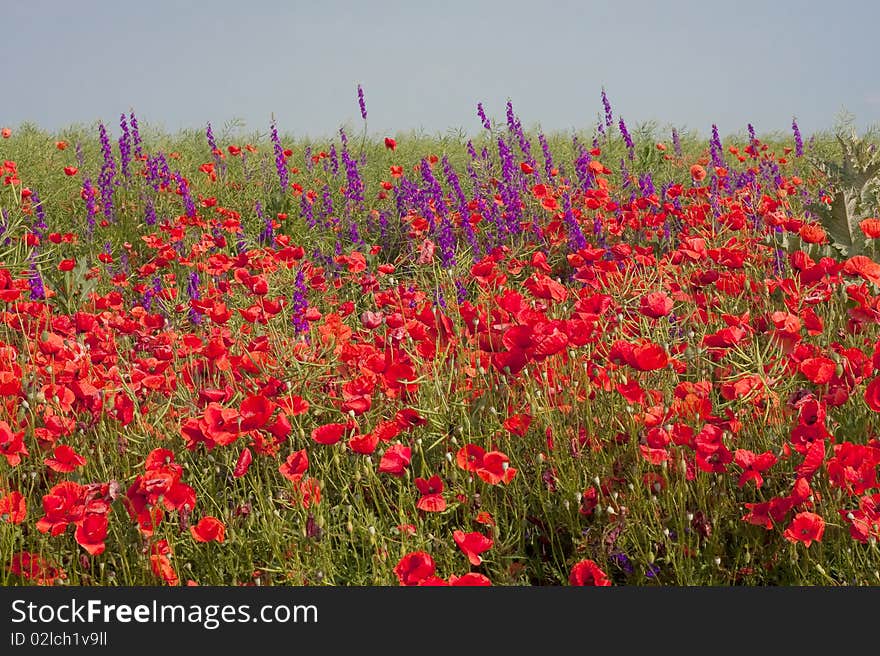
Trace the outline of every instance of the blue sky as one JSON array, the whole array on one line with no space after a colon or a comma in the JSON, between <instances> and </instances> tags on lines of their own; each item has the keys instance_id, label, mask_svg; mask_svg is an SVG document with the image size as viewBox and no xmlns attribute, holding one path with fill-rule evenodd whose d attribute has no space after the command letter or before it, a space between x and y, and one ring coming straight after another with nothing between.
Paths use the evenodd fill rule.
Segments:
<instances>
[{"instance_id":1,"label":"blue sky","mask_svg":"<svg viewBox=\"0 0 880 656\"><path fill-rule=\"evenodd\" d=\"M355 88L364 85L370 134L392 134L413 129L435 134L460 129L473 134L481 128L474 107L481 101L492 118L503 121L508 99L525 126L551 131L590 130L602 109L599 92L604 85L615 111L631 126L646 120L708 134L714 122L722 134L744 131L750 121L759 132L788 131L795 115L804 134L831 127L844 106L862 127L880 120L880 77L876 69L880 3L869 1L764 1L618 0L613 2L452 0L434 3L414 1L249 1L175 2L171 0L140 2L30 0L3 4L3 101L0 105L0 124L14 126L28 120L48 130L102 120L115 127L120 113L133 108L141 122L166 129L203 128L209 120L217 129L233 118L242 119L246 132L266 130L274 113L281 131L297 136L326 137L345 124L362 129Z\"/></svg>"}]
</instances>

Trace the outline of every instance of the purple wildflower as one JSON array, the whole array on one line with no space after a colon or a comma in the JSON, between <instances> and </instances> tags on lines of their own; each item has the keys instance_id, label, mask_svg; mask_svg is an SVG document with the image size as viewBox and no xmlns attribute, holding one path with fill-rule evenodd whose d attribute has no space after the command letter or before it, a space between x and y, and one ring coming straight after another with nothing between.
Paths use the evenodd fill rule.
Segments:
<instances>
[{"instance_id":1,"label":"purple wildflower","mask_svg":"<svg viewBox=\"0 0 880 656\"><path fill-rule=\"evenodd\" d=\"M506 117L508 129L511 133L516 133L516 119L513 111L512 102L508 101L506 104Z\"/></svg>"},{"instance_id":2,"label":"purple wildflower","mask_svg":"<svg viewBox=\"0 0 880 656\"><path fill-rule=\"evenodd\" d=\"M378 218L380 237L380 243L383 248L388 248L390 242L388 232L389 227L388 220L388 213L385 211L381 211Z\"/></svg>"},{"instance_id":3,"label":"purple wildflower","mask_svg":"<svg viewBox=\"0 0 880 656\"><path fill-rule=\"evenodd\" d=\"M325 225L330 225L333 218L334 210L332 195L329 185L324 185L321 198L322 200L322 213Z\"/></svg>"},{"instance_id":4,"label":"purple wildflower","mask_svg":"<svg viewBox=\"0 0 880 656\"><path fill-rule=\"evenodd\" d=\"M30 259L30 275L28 283L30 290L30 295L32 300L41 300L45 299L45 290L42 277L36 265L37 264L33 253Z\"/></svg>"},{"instance_id":5,"label":"purple wildflower","mask_svg":"<svg viewBox=\"0 0 880 656\"><path fill-rule=\"evenodd\" d=\"M287 193L289 179L289 175L283 150L275 122L273 121L271 125L271 139L274 145L275 161L282 194Z\"/></svg>"},{"instance_id":6,"label":"purple wildflower","mask_svg":"<svg viewBox=\"0 0 880 656\"><path fill-rule=\"evenodd\" d=\"M442 217L437 236L437 245L439 248L441 265L444 269L448 269L454 266L456 262L455 255L456 241L452 223L447 212Z\"/></svg>"},{"instance_id":7,"label":"purple wildflower","mask_svg":"<svg viewBox=\"0 0 880 656\"><path fill-rule=\"evenodd\" d=\"M45 208L36 190L32 190L31 202L34 209L34 213L37 220L33 223L32 228L35 235L42 241L45 237L48 227L45 220Z\"/></svg>"},{"instance_id":8,"label":"purple wildflower","mask_svg":"<svg viewBox=\"0 0 880 656\"><path fill-rule=\"evenodd\" d=\"M274 237L273 223L271 217L265 217L263 211L262 205L259 200L255 202L255 212L257 216L264 225L263 229L259 236L259 241L261 245L271 245Z\"/></svg>"},{"instance_id":9,"label":"purple wildflower","mask_svg":"<svg viewBox=\"0 0 880 656\"><path fill-rule=\"evenodd\" d=\"M332 143L328 155L327 162L325 162L325 171L327 166L335 177L338 173L339 166L338 155L335 146L336 145Z\"/></svg>"},{"instance_id":10,"label":"purple wildflower","mask_svg":"<svg viewBox=\"0 0 880 656\"><path fill-rule=\"evenodd\" d=\"M190 218L194 218L197 212L195 204L189 190L187 182L182 175L178 171L174 177L178 185L178 190L181 194L184 206L185 215Z\"/></svg>"},{"instance_id":11,"label":"purple wildflower","mask_svg":"<svg viewBox=\"0 0 880 656\"><path fill-rule=\"evenodd\" d=\"M611 553L610 560L614 563L628 575L632 575L634 571L634 568L629 558L623 552Z\"/></svg>"},{"instance_id":12,"label":"purple wildflower","mask_svg":"<svg viewBox=\"0 0 880 656\"><path fill-rule=\"evenodd\" d=\"M544 134L542 133L538 135L538 139L541 146L544 159L544 166L548 181L552 179L553 161L552 155L549 144Z\"/></svg>"},{"instance_id":13,"label":"purple wildflower","mask_svg":"<svg viewBox=\"0 0 880 656\"><path fill-rule=\"evenodd\" d=\"M576 218L573 213L570 194L567 190L562 193L562 203L565 223L568 229L569 237L569 243L571 251L574 252L586 247L587 243L580 226ZM570 181L566 180L565 185L570 185Z\"/></svg>"},{"instance_id":14,"label":"purple wildflower","mask_svg":"<svg viewBox=\"0 0 880 656\"><path fill-rule=\"evenodd\" d=\"M305 313L308 307L307 295L307 290L304 271L301 267L297 272L292 299L292 321L296 334L305 333L308 329L308 322L305 317Z\"/></svg>"},{"instance_id":15,"label":"purple wildflower","mask_svg":"<svg viewBox=\"0 0 880 656\"><path fill-rule=\"evenodd\" d=\"M301 215L306 221L306 223L309 228L315 228L317 224L314 217L313 205L305 193L300 196L300 211Z\"/></svg>"},{"instance_id":16,"label":"purple wildflower","mask_svg":"<svg viewBox=\"0 0 880 656\"><path fill-rule=\"evenodd\" d=\"M154 226L157 221L157 217L155 207L152 198L148 198L145 203L145 207L144 216L146 225L150 226Z\"/></svg>"},{"instance_id":17,"label":"purple wildflower","mask_svg":"<svg viewBox=\"0 0 880 656\"><path fill-rule=\"evenodd\" d=\"M99 133L104 163L102 167L102 172L108 172L111 183L115 175L115 163L110 142L109 136L103 123L99 123Z\"/></svg>"},{"instance_id":18,"label":"purple wildflower","mask_svg":"<svg viewBox=\"0 0 880 656\"><path fill-rule=\"evenodd\" d=\"M589 168L589 164L592 159L590 154L575 136L573 145L578 154L574 164L575 173L578 179L579 186L583 189L589 188L593 183L595 178Z\"/></svg>"},{"instance_id":19,"label":"purple wildflower","mask_svg":"<svg viewBox=\"0 0 880 656\"><path fill-rule=\"evenodd\" d=\"M467 201L463 191L457 174L446 156L444 156L442 162L443 169L446 179L454 194L458 205L458 209L461 220L461 225L467 241L473 251L473 257L478 259L480 252L479 244L469 219L470 214Z\"/></svg>"},{"instance_id":20,"label":"purple wildflower","mask_svg":"<svg viewBox=\"0 0 880 656\"><path fill-rule=\"evenodd\" d=\"M118 146L120 154L120 172L126 178L130 177L129 165L131 161L131 136L126 116L124 113L120 115L120 128L121 132L118 142Z\"/></svg>"},{"instance_id":21,"label":"purple wildflower","mask_svg":"<svg viewBox=\"0 0 880 656\"><path fill-rule=\"evenodd\" d=\"M359 173L357 161L349 155L347 148L343 148L341 158L345 169L347 182L345 192L345 196L350 202L346 209L351 209L351 207L360 205L364 199L364 185Z\"/></svg>"},{"instance_id":22,"label":"purple wildflower","mask_svg":"<svg viewBox=\"0 0 880 656\"><path fill-rule=\"evenodd\" d=\"M477 113L482 123L483 127L487 130L491 131L491 124L484 110L482 103L477 103Z\"/></svg>"},{"instance_id":23,"label":"purple wildflower","mask_svg":"<svg viewBox=\"0 0 880 656\"><path fill-rule=\"evenodd\" d=\"M206 139L211 150L215 165L221 176L225 175L226 171L226 165L225 161L221 156L221 152L219 149L213 133L211 124L208 121L206 132Z\"/></svg>"},{"instance_id":24,"label":"purple wildflower","mask_svg":"<svg viewBox=\"0 0 880 656\"><path fill-rule=\"evenodd\" d=\"M650 172L649 172L639 177L639 187L641 192L644 197L648 197L655 193L655 188L653 182L652 177Z\"/></svg>"},{"instance_id":25,"label":"purple wildflower","mask_svg":"<svg viewBox=\"0 0 880 656\"><path fill-rule=\"evenodd\" d=\"M521 201L517 191L515 182L517 167L512 151L503 138L498 138L498 151L501 164L501 171L502 183L499 187L499 194L505 206L505 212L507 219L505 232L518 235L521 231L520 221L522 214Z\"/></svg>"},{"instance_id":26,"label":"purple wildflower","mask_svg":"<svg viewBox=\"0 0 880 656\"><path fill-rule=\"evenodd\" d=\"M673 128L672 133L672 139L673 143L674 151L677 157L682 157L683 152L679 134L677 130Z\"/></svg>"},{"instance_id":27,"label":"purple wildflower","mask_svg":"<svg viewBox=\"0 0 880 656\"><path fill-rule=\"evenodd\" d=\"M723 156L723 147L719 135L717 125L713 124L712 127L712 136L709 143L711 157L713 166L718 167L725 167L725 162Z\"/></svg>"},{"instance_id":28,"label":"purple wildflower","mask_svg":"<svg viewBox=\"0 0 880 656\"><path fill-rule=\"evenodd\" d=\"M466 147L468 153L471 159L474 160L478 159L478 154L471 140L468 140Z\"/></svg>"},{"instance_id":29,"label":"purple wildflower","mask_svg":"<svg viewBox=\"0 0 880 656\"><path fill-rule=\"evenodd\" d=\"M132 143L135 152L135 156L139 159L142 155L142 140L139 131L139 127L137 119L133 111L129 115L129 124L131 129Z\"/></svg>"},{"instance_id":30,"label":"purple wildflower","mask_svg":"<svg viewBox=\"0 0 880 656\"><path fill-rule=\"evenodd\" d=\"M200 285L200 279L197 271L192 271L189 275L187 287L187 291L188 295L191 300L200 300L200 295L199 287ZM190 320L194 324L200 324L202 318L200 312L191 306L189 313Z\"/></svg>"},{"instance_id":31,"label":"purple wildflower","mask_svg":"<svg viewBox=\"0 0 880 656\"><path fill-rule=\"evenodd\" d=\"M607 97L605 90L603 86L601 93L601 97L604 109L605 115L605 126L610 127L613 123L613 117L612 108L610 103Z\"/></svg>"},{"instance_id":32,"label":"purple wildflower","mask_svg":"<svg viewBox=\"0 0 880 656\"><path fill-rule=\"evenodd\" d=\"M619 130L628 150L630 160L632 161L635 156L635 147L634 143L622 117L618 121Z\"/></svg>"},{"instance_id":33,"label":"purple wildflower","mask_svg":"<svg viewBox=\"0 0 880 656\"><path fill-rule=\"evenodd\" d=\"M113 221L114 217L114 209L113 198L115 183L115 175L116 169L109 137L105 127L102 122L99 126L99 131L104 161L98 180L98 186L101 192L102 204L104 215L108 221Z\"/></svg>"},{"instance_id":34,"label":"purple wildflower","mask_svg":"<svg viewBox=\"0 0 880 656\"><path fill-rule=\"evenodd\" d=\"M801 134L796 119L793 118L792 125L792 130L794 135L795 145L795 153L797 157L803 156L804 152L804 146Z\"/></svg>"},{"instance_id":35,"label":"purple wildflower","mask_svg":"<svg viewBox=\"0 0 880 656\"><path fill-rule=\"evenodd\" d=\"M366 121L367 117L367 112L365 104L364 92L360 84L357 86L358 99L361 115L363 120Z\"/></svg>"},{"instance_id":36,"label":"purple wildflower","mask_svg":"<svg viewBox=\"0 0 880 656\"><path fill-rule=\"evenodd\" d=\"M92 185L90 178L85 178L83 182L82 192L87 212L87 231L89 236L91 236L96 226L96 218L97 210L95 202L95 191Z\"/></svg>"}]
</instances>

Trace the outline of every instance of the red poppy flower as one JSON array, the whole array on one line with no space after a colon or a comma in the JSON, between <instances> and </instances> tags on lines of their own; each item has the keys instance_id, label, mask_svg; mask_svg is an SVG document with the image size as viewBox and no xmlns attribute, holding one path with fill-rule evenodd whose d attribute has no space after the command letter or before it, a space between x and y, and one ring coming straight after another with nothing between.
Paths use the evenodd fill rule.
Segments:
<instances>
[{"instance_id":1,"label":"red poppy flower","mask_svg":"<svg viewBox=\"0 0 880 656\"><path fill-rule=\"evenodd\" d=\"M250 395L242 403L239 410L241 430L245 431L262 428L267 424L274 410L274 403L262 395Z\"/></svg>"},{"instance_id":2,"label":"red poppy flower","mask_svg":"<svg viewBox=\"0 0 880 656\"><path fill-rule=\"evenodd\" d=\"M672 311L673 305L673 300L666 294L662 292L651 292L642 297L640 304L640 311L645 315L649 317L656 318L666 316Z\"/></svg>"},{"instance_id":3,"label":"red poppy flower","mask_svg":"<svg viewBox=\"0 0 880 656\"><path fill-rule=\"evenodd\" d=\"M834 376L836 368L835 362L829 358L825 357L818 357L802 360L798 368L800 372L812 383L818 385L823 385L829 383Z\"/></svg>"},{"instance_id":4,"label":"red poppy flower","mask_svg":"<svg viewBox=\"0 0 880 656\"><path fill-rule=\"evenodd\" d=\"M381 459L378 470L382 473L387 473L396 476L403 476L405 469L409 466L411 458L411 448L400 444L390 446Z\"/></svg>"},{"instance_id":5,"label":"red poppy flower","mask_svg":"<svg viewBox=\"0 0 880 656\"><path fill-rule=\"evenodd\" d=\"M697 182L700 182L705 179L707 173L704 167L698 164L695 164L690 167L691 178Z\"/></svg>"},{"instance_id":6,"label":"red poppy flower","mask_svg":"<svg viewBox=\"0 0 880 656\"><path fill-rule=\"evenodd\" d=\"M9 572L32 582L37 585L46 585L51 586L56 584L57 580L63 580L66 576L63 570L52 565L49 561L39 554L25 551L21 551L13 554L9 567Z\"/></svg>"},{"instance_id":7,"label":"red poppy flower","mask_svg":"<svg viewBox=\"0 0 880 656\"><path fill-rule=\"evenodd\" d=\"M820 515L810 512L801 512L796 515L787 529L783 532L783 536L792 543L802 542L807 548L814 542L821 542L825 528L825 523L823 519Z\"/></svg>"},{"instance_id":8,"label":"red poppy flower","mask_svg":"<svg viewBox=\"0 0 880 656\"><path fill-rule=\"evenodd\" d=\"M312 477L307 477L299 482L299 489L302 507L306 509L313 505L317 505L321 500L321 487L319 481Z\"/></svg>"},{"instance_id":9,"label":"red poppy flower","mask_svg":"<svg viewBox=\"0 0 880 656\"><path fill-rule=\"evenodd\" d=\"M613 344L608 357L613 363L622 361L639 371L651 371L665 368L669 362L668 355L662 346L646 340L637 344L630 344L620 339Z\"/></svg>"},{"instance_id":10,"label":"red poppy flower","mask_svg":"<svg viewBox=\"0 0 880 656\"><path fill-rule=\"evenodd\" d=\"M611 581L593 560L582 560L574 565L570 572L569 583L573 586L611 586Z\"/></svg>"},{"instance_id":11,"label":"red poppy flower","mask_svg":"<svg viewBox=\"0 0 880 656\"><path fill-rule=\"evenodd\" d=\"M331 445L340 441L349 428L348 424L336 423L330 423L316 428L312 431L311 436L312 440L320 444L327 445Z\"/></svg>"},{"instance_id":12,"label":"red poppy flower","mask_svg":"<svg viewBox=\"0 0 880 656\"><path fill-rule=\"evenodd\" d=\"M67 166L63 168L65 175L69 177L72 176L76 175L78 171L78 168L73 166Z\"/></svg>"},{"instance_id":13,"label":"red poppy flower","mask_svg":"<svg viewBox=\"0 0 880 656\"><path fill-rule=\"evenodd\" d=\"M253 459L251 451L249 448L245 447L240 453L233 471L233 477L238 478L244 476L247 472Z\"/></svg>"},{"instance_id":14,"label":"red poppy flower","mask_svg":"<svg viewBox=\"0 0 880 656\"><path fill-rule=\"evenodd\" d=\"M872 539L880 541L880 493L859 497L859 509L849 510L843 509L838 512L843 519L849 523L850 534L853 539L866 544Z\"/></svg>"},{"instance_id":15,"label":"red poppy flower","mask_svg":"<svg viewBox=\"0 0 880 656\"><path fill-rule=\"evenodd\" d=\"M66 272L71 271L75 268L76 264L76 260L72 258L68 259L61 260L57 266L57 269L62 272Z\"/></svg>"},{"instance_id":16,"label":"red poppy flower","mask_svg":"<svg viewBox=\"0 0 880 656\"><path fill-rule=\"evenodd\" d=\"M867 385L865 392L865 401L870 409L876 412L880 412L880 377L876 377ZM0 439L2 439L2 434L0 434Z\"/></svg>"},{"instance_id":17,"label":"red poppy flower","mask_svg":"<svg viewBox=\"0 0 880 656\"><path fill-rule=\"evenodd\" d=\"M510 416L503 424L504 428L513 434L521 437L525 435L532 421L532 415L525 413L519 413Z\"/></svg>"},{"instance_id":18,"label":"red poppy flower","mask_svg":"<svg viewBox=\"0 0 880 656\"><path fill-rule=\"evenodd\" d=\"M880 463L880 446L875 443L871 445L864 445L845 442L841 444L835 444L833 448L834 455L827 463L826 467L829 479L833 485L844 490L851 495L859 495L877 486L877 467Z\"/></svg>"},{"instance_id":19,"label":"red poppy flower","mask_svg":"<svg viewBox=\"0 0 880 656\"><path fill-rule=\"evenodd\" d=\"M363 435L357 434L351 437L348 443L349 447L353 452L368 455L374 453L378 445L380 437L375 430Z\"/></svg>"},{"instance_id":20,"label":"red poppy flower","mask_svg":"<svg viewBox=\"0 0 880 656\"><path fill-rule=\"evenodd\" d=\"M804 242L812 244L822 244L828 242L827 234L820 224L814 223L806 223L799 230L799 235Z\"/></svg>"},{"instance_id":21,"label":"red poppy flower","mask_svg":"<svg viewBox=\"0 0 880 656\"><path fill-rule=\"evenodd\" d=\"M843 268L843 272L848 275L860 276L864 279L877 285L880 285L880 265L869 257L862 255L856 255L849 258L845 263Z\"/></svg>"},{"instance_id":22,"label":"red poppy flower","mask_svg":"<svg viewBox=\"0 0 880 656\"><path fill-rule=\"evenodd\" d=\"M415 410L411 408L403 408L395 414L395 420L400 427L404 429L408 429L427 424L427 420L423 417Z\"/></svg>"},{"instance_id":23,"label":"red poppy flower","mask_svg":"<svg viewBox=\"0 0 880 656\"><path fill-rule=\"evenodd\" d=\"M0 420L0 454L6 457L8 464L12 467L17 466L21 461L21 457L29 455L29 453L23 442L24 431L13 432L6 421Z\"/></svg>"},{"instance_id":24,"label":"red poppy flower","mask_svg":"<svg viewBox=\"0 0 880 656\"><path fill-rule=\"evenodd\" d=\"M863 220L859 223L859 227L867 239L875 239L880 238L880 218L871 217Z\"/></svg>"},{"instance_id":25,"label":"red poppy flower","mask_svg":"<svg viewBox=\"0 0 880 656\"><path fill-rule=\"evenodd\" d=\"M445 486L439 476L435 474L429 480L419 477L415 479L415 483L416 487L422 496L417 503L417 508L426 512L441 512L446 509L447 503L442 494Z\"/></svg>"},{"instance_id":26,"label":"red poppy flower","mask_svg":"<svg viewBox=\"0 0 880 656\"><path fill-rule=\"evenodd\" d=\"M11 137L12 132L10 128L6 127L5 127L0 130L0 135L2 135L2 138L7 139Z\"/></svg>"},{"instance_id":27,"label":"red poppy flower","mask_svg":"<svg viewBox=\"0 0 880 656\"><path fill-rule=\"evenodd\" d=\"M304 448L288 456L285 463L279 467L279 472L287 479L295 483L299 482L302 477L307 470L309 465L308 455Z\"/></svg>"},{"instance_id":28,"label":"red poppy flower","mask_svg":"<svg viewBox=\"0 0 880 656\"><path fill-rule=\"evenodd\" d=\"M496 451L486 452L483 456L481 465L475 470L479 478L492 485L500 483L508 484L513 480L518 470L509 466L509 459L507 455L501 452Z\"/></svg>"},{"instance_id":29,"label":"red poppy flower","mask_svg":"<svg viewBox=\"0 0 880 656\"><path fill-rule=\"evenodd\" d=\"M26 501L24 496L18 491L14 491L0 498L0 521L4 521L13 524L19 524L24 521L26 514Z\"/></svg>"},{"instance_id":30,"label":"red poppy flower","mask_svg":"<svg viewBox=\"0 0 880 656\"><path fill-rule=\"evenodd\" d=\"M807 450L803 461L796 470L799 477L809 480L821 467L825 459L826 452L824 440L818 439L810 444Z\"/></svg>"},{"instance_id":31,"label":"red poppy flower","mask_svg":"<svg viewBox=\"0 0 880 656\"><path fill-rule=\"evenodd\" d=\"M492 539L478 532L472 532L466 533L460 530L455 530L453 534L454 541L464 553L472 565L477 566L481 564L482 560L480 554L486 551L492 547L494 543Z\"/></svg>"},{"instance_id":32,"label":"red poppy flower","mask_svg":"<svg viewBox=\"0 0 880 656\"><path fill-rule=\"evenodd\" d=\"M291 395L279 398L277 402L280 408L289 416L293 417L308 412L310 406L308 402L298 395Z\"/></svg>"},{"instance_id":33,"label":"red poppy flower","mask_svg":"<svg viewBox=\"0 0 880 656\"><path fill-rule=\"evenodd\" d=\"M739 477L738 483L738 487L742 487L749 481L754 481L756 488L762 487L764 480L761 474L768 470L777 462L777 458L773 453L768 451L758 455L751 451L743 449L737 449L734 458L734 463L744 470Z\"/></svg>"},{"instance_id":34,"label":"red poppy flower","mask_svg":"<svg viewBox=\"0 0 880 656\"><path fill-rule=\"evenodd\" d=\"M491 586L492 584L490 579L481 573L471 572L460 577L452 574L449 578L449 585L459 587L478 587Z\"/></svg>"},{"instance_id":35,"label":"red poppy flower","mask_svg":"<svg viewBox=\"0 0 880 656\"><path fill-rule=\"evenodd\" d=\"M48 457L44 459L44 464L54 471L61 473L69 473L86 464L86 459L77 453L72 447L65 445L59 445L54 448L53 457Z\"/></svg>"},{"instance_id":36,"label":"red poppy flower","mask_svg":"<svg viewBox=\"0 0 880 656\"><path fill-rule=\"evenodd\" d=\"M239 413L236 409L223 407L218 403L212 402L205 408L203 416L204 422L203 433L210 439L220 446L225 446L235 441L239 436Z\"/></svg>"},{"instance_id":37,"label":"red poppy flower","mask_svg":"<svg viewBox=\"0 0 880 656\"><path fill-rule=\"evenodd\" d=\"M385 137L384 142L386 149L393 151L396 149L397 145L396 140L389 137Z\"/></svg>"},{"instance_id":38,"label":"red poppy flower","mask_svg":"<svg viewBox=\"0 0 880 656\"><path fill-rule=\"evenodd\" d=\"M466 471L474 472L482 465L485 454L485 450L480 446L473 444L468 444L459 449L456 455L456 463L458 467Z\"/></svg>"},{"instance_id":39,"label":"red poppy flower","mask_svg":"<svg viewBox=\"0 0 880 656\"><path fill-rule=\"evenodd\" d=\"M104 541L107 537L108 519L106 515L102 514L88 514L81 523L79 523L75 532L75 539L91 556L99 555L105 551L105 545Z\"/></svg>"},{"instance_id":40,"label":"red poppy flower","mask_svg":"<svg viewBox=\"0 0 880 656\"><path fill-rule=\"evenodd\" d=\"M397 576L401 586L412 586L417 585L422 581L434 575L436 567L435 563L430 554L420 551L407 554L401 558L397 565L394 567L394 571Z\"/></svg>"},{"instance_id":41,"label":"red poppy flower","mask_svg":"<svg viewBox=\"0 0 880 656\"><path fill-rule=\"evenodd\" d=\"M152 545L150 558L151 568L155 576L159 577L168 585L173 586L177 586L180 581L171 563L170 558L172 554L171 549L167 541L162 539Z\"/></svg>"},{"instance_id":42,"label":"red poppy flower","mask_svg":"<svg viewBox=\"0 0 880 656\"><path fill-rule=\"evenodd\" d=\"M215 541L221 543L225 541L225 525L219 520L212 516L205 516L195 525L190 527L190 531L194 539L198 542L206 542Z\"/></svg>"}]
</instances>

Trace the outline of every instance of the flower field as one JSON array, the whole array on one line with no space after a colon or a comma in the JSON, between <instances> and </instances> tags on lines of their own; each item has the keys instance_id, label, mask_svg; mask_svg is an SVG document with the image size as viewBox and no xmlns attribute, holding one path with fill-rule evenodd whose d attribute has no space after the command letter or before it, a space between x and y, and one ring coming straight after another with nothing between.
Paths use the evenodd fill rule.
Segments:
<instances>
[{"instance_id":1,"label":"flower field","mask_svg":"<svg viewBox=\"0 0 880 656\"><path fill-rule=\"evenodd\" d=\"M11 585L880 585L880 271L874 241L880 235L880 206L864 206L847 251L835 245L834 226L821 219L844 194L831 173L814 163L838 147L827 135L804 142L795 124L791 135L708 139L628 128L602 94L604 113L591 135L527 134L509 103L503 120L492 123L480 104L475 137L369 136L365 100L360 92L362 124L323 142L281 135L276 125L252 138L212 129L168 135L139 128L135 113L123 114L117 127L73 128L51 135L27 125L3 131L0 146L0 584Z\"/></svg>"}]
</instances>

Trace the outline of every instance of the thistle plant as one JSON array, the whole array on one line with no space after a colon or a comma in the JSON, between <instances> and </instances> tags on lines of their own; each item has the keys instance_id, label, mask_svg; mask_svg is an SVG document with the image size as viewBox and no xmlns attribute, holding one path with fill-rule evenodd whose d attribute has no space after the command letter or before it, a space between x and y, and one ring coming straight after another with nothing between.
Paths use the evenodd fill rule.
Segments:
<instances>
[{"instance_id":1,"label":"thistle plant","mask_svg":"<svg viewBox=\"0 0 880 656\"><path fill-rule=\"evenodd\" d=\"M830 202L821 201L807 205L807 209L819 217L833 247L847 256L862 254L866 246L866 238L858 226L865 219L875 215L880 207L880 149L871 139L871 131L860 137L850 123L846 123L837 129L835 136L841 150L841 158L839 162L811 158L812 165L827 178L827 189Z\"/></svg>"}]
</instances>

